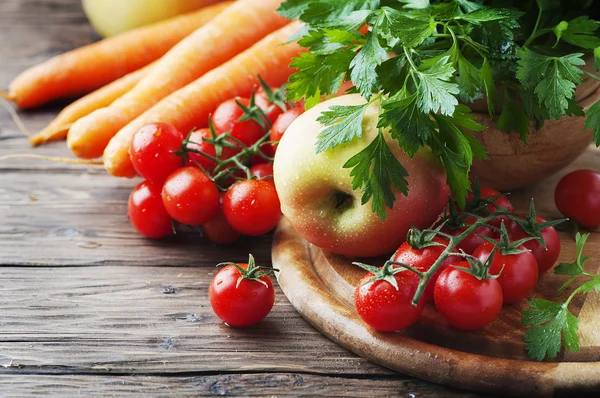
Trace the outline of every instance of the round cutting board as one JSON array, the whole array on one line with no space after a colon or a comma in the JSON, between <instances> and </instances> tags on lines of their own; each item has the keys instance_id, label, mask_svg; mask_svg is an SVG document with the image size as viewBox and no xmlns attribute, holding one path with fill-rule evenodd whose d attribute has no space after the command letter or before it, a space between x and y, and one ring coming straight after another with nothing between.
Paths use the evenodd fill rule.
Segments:
<instances>
[{"instance_id":1,"label":"round cutting board","mask_svg":"<svg viewBox=\"0 0 600 398\"><path fill-rule=\"evenodd\" d=\"M447 324L431 303L427 305L419 323L401 332L387 333L373 331L360 319L353 306L354 288L365 271L351 264L352 260L326 252L304 240L286 219L282 219L275 234L272 254L274 267L279 269L278 281L287 297L301 315L323 334L348 350L391 369L442 384L484 392L507 394L518 396L575 396L600 394L600 293L580 294L571 303L570 310L581 320L579 330L581 350L577 352L562 352L552 361L537 362L528 358L523 341L524 328L521 323L520 311L527 306L525 302L504 307L498 319L482 330L471 332L460 331ZM518 211L527 210L529 201L534 197L539 215L550 218L560 216L553 205L553 190L560 176L573 169L582 168L600 169L600 151L591 148L576 163L560 174L530 189L509 196ZM556 291L568 277L554 275L551 271L542 275L532 296L556 301L565 298L571 291L557 297ZM600 232L593 231L583 253L593 257L586 264L586 271L600 272ZM558 261L573 261L575 257L575 244L571 233L561 232L561 255ZM382 264L384 259L371 259L370 264Z\"/></svg>"}]
</instances>

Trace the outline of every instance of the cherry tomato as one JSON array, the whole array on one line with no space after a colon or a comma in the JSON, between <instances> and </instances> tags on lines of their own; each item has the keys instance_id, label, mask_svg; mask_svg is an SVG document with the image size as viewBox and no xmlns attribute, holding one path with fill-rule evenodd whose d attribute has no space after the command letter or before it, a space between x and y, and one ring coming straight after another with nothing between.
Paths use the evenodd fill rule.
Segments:
<instances>
[{"instance_id":1,"label":"cherry tomato","mask_svg":"<svg viewBox=\"0 0 600 398\"><path fill-rule=\"evenodd\" d=\"M277 119L284 111L277 105L270 102L266 93L261 87L256 93L255 98L255 104L264 112L271 124L273 124ZM275 87L273 91L277 90Z\"/></svg>"},{"instance_id":2,"label":"cherry tomato","mask_svg":"<svg viewBox=\"0 0 600 398\"><path fill-rule=\"evenodd\" d=\"M472 254L475 249L486 241L480 237L483 236L488 237L493 239L497 238L497 233L491 229L483 226L477 228L464 239L455 247L457 252L463 251L467 254ZM458 236L462 234L469 226L462 227L457 229L452 229L446 226L444 226L441 231L453 236ZM466 223L472 223L473 221L468 219Z\"/></svg>"},{"instance_id":3,"label":"cherry tomato","mask_svg":"<svg viewBox=\"0 0 600 398\"><path fill-rule=\"evenodd\" d=\"M250 171L254 177L255 175L259 180L263 180L271 182L273 182L273 165L271 164L258 164L260 165L251 166Z\"/></svg>"},{"instance_id":4,"label":"cherry tomato","mask_svg":"<svg viewBox=\"0 0 600 398\"><path fill-rule=\"evenodd\" d=\"M270 136L270 140L273 144L273 148L276 152L277 144L287 129L296 118L301 115L305 111L301 108L297 107L296 108L292 108L281 114L274 123L271 130Z\"/></svg>"},{"instance_id":5,"label":"cherry tomato","mask_svg":"<svg viewBox=\"0 0 600 398\"><path fill-rule=\"evenodd\" d=\"M247 147L251 146L266 134L262 127L253 120L238 121L244 115L244 111L238 106L237 101L245 106L249 106L250 100L247 98L235 97L220 104L217 108L212 116L212 122L217 134L222 134L226 132L230 132L231 137L237 139Z\"/></svg>"},{"instance_id":6,"label":"cherry tomato","mask_svg":"<svg viewBox=\"0 0 600 398\"><path fill-rule=\"evenodd\" d=\"M219 192L214 182L199 169L195 167L185 167L176 171L166 180L162 190L162 197L165 208L172 218L181 223L194 226L204 224L217 213L220 203Z\"/></svg>"},{"instance_id":7,"label":"cherry tomato","mask_svg":"<svg viewBox=\"0 0 600 398\"><path fill-rule=\"evenodd\" d=\"M144 181L137 185L132 191L129 197L128 204L128 216L135 229L141 234L149 238L162 238L173 234L172 220L165 208L162 201L161 192L161 186L148 181Z\"/></svg>"},{"instance_id":8,"label":"cherry tomato","mask_svg":"<svg viewBox=\"0 0 600 398\"><path fill-rule=\"evenodd\" d=\"M483 199L487 199L493 197L500 196L492 202L505 211L513 212L514 208L512 204L506 196L502 195L502 193L494 189L485 187L480 187L480 194ZM499 228L503 220L506 223L508 219L506 216L500 216L489 222L489 224ZM499 210L493 205L491 204L486 207L487 211L491 214L495 213ZM468 200L472 199L473 193L470 191L467 197Z\"/></svg>"},{"instance_id":9,"label":"cherry tomato","mask_svg":"<svg viewBox=\"0 0 600 398\"><path fill-rule=\"evenodd\" d=\"M137 173L149 181L161 184L174 171L182 166L182 161L181 157L173 153L181 148L184 138L183 134L174 127L165 123L152 123L144 126L135 133L131 142L129 150L129 155L132 163Z\"/></svg>"},{"instance_id":10,"label":"cherry tomato","mask_svg":"<svg viewBox=\"0 0 600 398\"><path fill-rule=\"evenodd\" d=\"M534 256L528 251L517 254L509 254L505 255L496 250L489 272L492 275L500 275L497 279L502 288L503 296L503 302L507 304L514 303L527 298L535 286L538 278L538 266ZM494 245L489 242L485 242L475 250L473 255L483 262L487 260L489 256L494 249Z\"/></svg>"},{"instance_id":11,"label":"cherry tomato","mask_svg":"<svg viewBox=\"0 0 600 398\"><path fill-rule=\"evenodd\" d=\"M280 203L273 183L262 180L243 180L235 183L229 188L224 197L223 208L225 216L230 225L241 233L247 235L254 236L261 235L269 231L275 227L281 215Z\"/></svg>"},{"instance_id":12,"label":"cherry tomato","mask_svg":"<svg viewBox=\"0 0 600 398\"><path fill-rule=\"evenodd\" d=\"M375 276L371 273L367 273L360 281L356 289L354 298L357 311L363 320L372 328L379 331L393 331L403 329L415 323L419 318L423 310L425 300L420 300L416 307L411 303L419 282L419 277L411 271L403 271L393 275L398 285L398 291L390 282L383 280L367 282Z\"/></svg>"},{"instance_id":13,"label":"cherry tomato","mask_svg":"<svg viewBox=\"0 0 600 398\"><path fill-rule=\"evenodd\" d=\"M563 177L559 182L555 190L555 202L558 209L561 213L577 222L584 227L592 229L596 228L600 226L600 173L589 170L576 170Z\"/></svg>"},{"instance_id":14,"label":"cherry tomato","mask_svg":"<svg viewBox=\"0 0 600 398\"><path fill-rule=\"evenodd\" d=\"M445 246L429 246L422 249L415 249L408 244L408 242L404 242L395 253L393 257L393 261L403 263L413 267L420 271L424 272L428 271L437 260L445 249ZM433 291L435 283L440 273L448 266L462 260L457 256L450 256L444 261L429 281L423 294L423 298L426 300L433 300ZM436 242L444 244L443 240L435 238Z\"/></svg>"},{"instance_id":15,"label":"cherry tomato","mask_svg":"<svg viewBox=\"0 0 600 398\"><path fill-rule=\"evenodd\" d=\"M204 128L192 132L189 137L189 141L194 142L186 144L186 149L190 149L200 151L212 157L216 158L216 151L214 145L209 143L204 140L206 138L211 138L211 133L208 128ZM216 162L200 154L192 152L188 152L187 162L187 166L197 166L198 164L208 172L212 172L216 166ZM226 159L235 155L236 151L232 148L227 147L223 147L220 159Z\"/></svg>"},{"instance_id":16,"label":"cherry tomato","mask_svg":"<svg viewBox=\"0 0 600 398\"><path fill-rule=\"evenodd\" d=\"M536 240L531 240L524 243L522 246L531 251L537 262L539 273L542 273L547 271L553 267L557 261L560 254L561 246L560 239L556 230L554 227L549 227L542 230L541 234L546 245L546 249L544 249L541 243ZM512 241L517 240L530 236L519 227L517 223L511 221L505 225ZM535 218L537 222L543 222L547 221L539 216Z\"/></svg>"},{"instance_id":17,"label":"cherry tomato","mask_svg":"<svg viewBox=\"0 0 600 398\"><path fill-rule=\"evenodd\" d=\"M209 299L213 310L218 317L229 325L235 327L240 327L252 325L260 321L266 317L273 307L275 297L275 293L271 279L266 274L259 277L261 282L254 280L242 279L237 286L238 280L242 275L238 269L233 265L227 265L216 274L209 287ZM244 269L248 268L248 264L237 264Z\"/></svg>"},{"instance_id":18,"label":"cherry tomato","mask_svg":"<svg viewBox=\"0 0 600 398\"><path fill-rule=\"evenodd\" d=\"M216 214L208 221L202 225L202 230L205 237L211 241L218 244L229 244L234 242L239 239L240 233L231 226L227 221L223 212L222 206L220 206ZM222 205L224 194L220 195Z\"/></svg>"},{"instance_id":19,"label":"cherry tomato","mask_svg":"<svg viewBox=\"0 0 600 398\"><path fill-rule=\"evenodd\" d=\"M434 301L437 309L451 325L460 329L469 330L482 328L489 324L496 319L502 307L503 301L502 289L500 283L494 279L485 279L481 280L470 274L455 267L471 268L468 262L459 262L453 266L447 267L440 275L434 287Z\"/></svg>"}]
</instances>

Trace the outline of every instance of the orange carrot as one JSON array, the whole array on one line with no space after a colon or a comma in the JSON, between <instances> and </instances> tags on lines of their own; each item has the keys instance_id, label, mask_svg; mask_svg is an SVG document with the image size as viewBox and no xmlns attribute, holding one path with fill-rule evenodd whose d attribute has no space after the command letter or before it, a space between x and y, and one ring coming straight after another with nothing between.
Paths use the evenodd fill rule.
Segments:
<instances>
[{"instance_id":1,"label":"orange carrot","mask_svg":"<svg viewBox=\"0 0 600 398\"><path fill-rule=\"evenodd\" d=\"M199 27L205 24L231 3L223 3L207 7L200 10L140 28L64 53L26 70L14 79L9 88L9 96L20 108L33 108L59 98L72 97L88 93L144 66L159 58L177 43Z\"/></svg>"},{"instance_id":2,"label":"orange carrot","mask_svg":"<svg viewBox=\"0 0 600 398\"><path fill-rule=\"evenodd\" d=\"M293 71L289 66L292 58L298 55L302 49L297 43L287 43L292 34L300 28L300 23L294 22L263 39L247 50L183 88L171 94L121 130L110 142L104 152L104 160L107 171L114 176L127 177L135 177L135 172L129 159L128 148L133 135L142 126L150 122L160 121L170 123L184 133L196 127L206 126L209 116L221 102L238 95L248 96L258 84L258 74L271 86L278 86L284 83Z\"/></svg>"},{"instance_id":3,"label":"orange carrot","mask_svg":"<svg viewBox=\"0 0 600 398\"><path fill-rule=\"evenodd\" d=\"M70 127L73 123L97 109L108 106L131 89L146 75L153 64L152 64L116 80L101 88L75 101L66 107L42 130L38 133L29 137L29 141L34 147L48 142L65 138Z\"/></svg>"},{"instance_id":4,"label":"orange carrot","mask_svg":"<svg viewBox=\"0 0 600 398\"><path fill-rule=\"evenodd\" d=\"M68 146L76 156L84 158L95 158L101 156L110 139L122 128L166 96L186 85L243 51L271 32L287 24L287 20L276 13L276 9L282 0L238 0L210 22L197 30L179 43L159 60L155 68L130 91L106 108L99 109L76 122L70 130L67 139Z\"/></svg>"}]
</instances>

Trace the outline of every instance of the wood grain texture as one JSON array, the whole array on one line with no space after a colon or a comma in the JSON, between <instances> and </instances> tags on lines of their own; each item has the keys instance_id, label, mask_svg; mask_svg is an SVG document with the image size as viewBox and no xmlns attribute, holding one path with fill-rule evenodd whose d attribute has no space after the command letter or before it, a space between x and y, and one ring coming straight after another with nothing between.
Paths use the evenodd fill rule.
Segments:
<instances>
[{"instance_id":1,"label":"wood grain texture","mask_svg":"<svg viewBox=\"0 0 600 398\"><path fill-rule=\"evenodd\" d=\"M254 397L275 396L279 397L306 396L338 397L351 395L355 397L408 397L431 398L439 397L454 398L474 398L480 395L434 385L418 380L410 380L397 375L375 377L371 379L356 377L336 377L294 373L278 373L262 374L250 373L248 374L231 374L176 377L144 376L39 376L33 381L23 375L0 375L4 397L21 397L27 395L42 395L35 392L51 391L60 397L105 395L109 391L116 396L132 395L155 396L239 396Z\"/></svg>"}]
</instances>

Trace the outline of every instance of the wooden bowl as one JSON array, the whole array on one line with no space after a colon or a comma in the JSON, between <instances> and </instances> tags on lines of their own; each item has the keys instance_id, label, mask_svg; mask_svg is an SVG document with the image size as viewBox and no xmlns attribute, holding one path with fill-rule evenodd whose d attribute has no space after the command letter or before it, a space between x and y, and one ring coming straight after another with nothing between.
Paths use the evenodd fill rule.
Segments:
<instances>
[{"instance_id":1,"label":"wooden bowl","mask_svg":"<svg viewBox=\"0 0 600 398\"><path fill-rule=\"evenodd\" d=\"M547 120L540 129L535 129L534 123L530 124L532 132L528 138L528 144L523 143L517 133L513 132L509 134L503 132L496 128L496 118L490 119L486 109L480 109L476 103L473 109L476 120L487 128L481 132L472 133L476 139L484 145L488 152L489 160L474 160L471 173L472 178L477 177L482 184L500 190L512 190L530 186L550 176L563 168L573 161L586 150L592 139L592 130L584 130L585 117L564 117L559 120ZM600 82L590 79L578 87L576 97L585 110L600 98Z\"/></svg>"}]
</instances>

